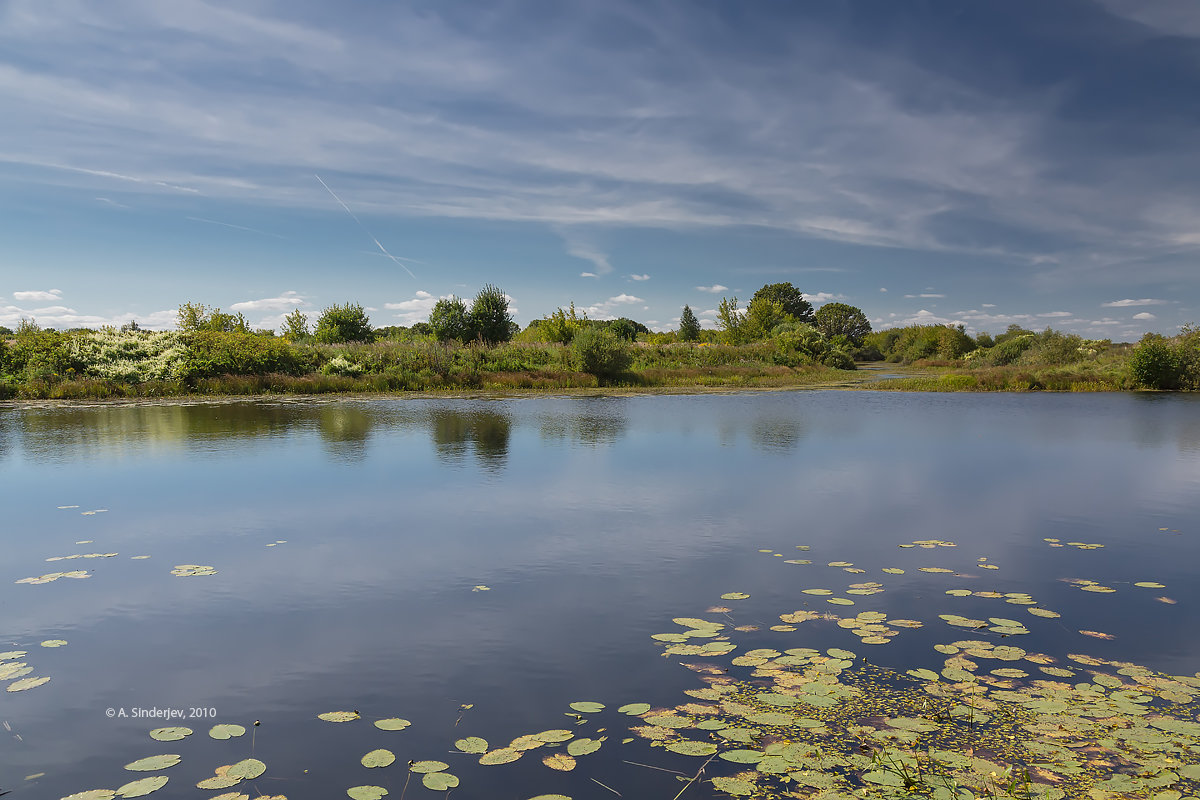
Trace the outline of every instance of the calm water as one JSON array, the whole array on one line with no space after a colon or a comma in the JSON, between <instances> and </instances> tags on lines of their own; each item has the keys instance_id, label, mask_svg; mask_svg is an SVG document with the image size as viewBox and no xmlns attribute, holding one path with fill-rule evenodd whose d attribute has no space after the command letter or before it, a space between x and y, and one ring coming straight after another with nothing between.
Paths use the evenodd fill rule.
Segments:
<instances>
[{"instance_id":1,"label":"calm water","mask_svg":"<svg viewBox=\"0 0 1200 800\"><path fill-rule=\"evenodd\" d=\"M156 798L194 797L214 767L254 754L269 765L257 788L293 799L344 797L348 786L377 783L399 798L409 759L444 759L462 779L456 798L523 798L555 791L583 799L614 796L592 777L628 797L672 797L681 785L675 777L628 761L694 773L698 760L620 742L630 719L612 710L634 700L672 707L697 680L648 637L674 628L671 617L701 615L727 591L748 592L731 613L737 624L759 624L745 646L865 648L836 625L808 623L793 634L768 631L780 612L828 606L800 589L879 579L888 591L857 603L928 623L864 654L876 663L903 669L941 664L931 644L953 640L937 613L998 614L980 598L947 598L955 586L1029 592L1063 619L1030 619L1026 648L1126 659L1179 675L1200 671L1197 568L1200 546L1200 401L1184 397L783 392L704 396L196 404L187 406L0 409L0 495L4 519L0 583L0 650L19 649L46 685L0 696L0 787L16 798L51 798L139 778L121 765L160 752L184 756ZM585 736L604 726L611 738L572 773L550 772L535 757L487 768L449 747L456 738L476 734L499 746L520 734L574 725L567 704L581 700L606 702L610 708L577 728ZM184 741L161 745L146 734L167 721L105 715L109 709L215 709L217 717L183 720L198 733ZM403 717L414 724L400 733L319 721L315 714L353 708L366 718ZM204 734L212 723L259 721L251 736L216 742ZM397 765L368 771L357 760L378 746L397 752ZM83 568L92 577L29 586L18 579ZM1119 589L1103 595L1081 593L1062 578L1089 578ZM169 572L177 564L213 565L216 576L176 577ZM1044 538L1103 544L1103 549L1050 548ZM957 548L897 548L918 539L952 540ZM847 560L868 571L858 579L826 563ZM115 557L46 562L49 557L98 552ZM1079 637L1080 627L1111 633L1112 642ZM961 576L918 572L921 566L951 567ZM1131 583L1150 580L1168 588L1137 589ZM685 797L714 796L698 783ZM980 557L1001 569L976 570ZM409 797L433 796L414 784Z\"/></svg>"}]
</instances>

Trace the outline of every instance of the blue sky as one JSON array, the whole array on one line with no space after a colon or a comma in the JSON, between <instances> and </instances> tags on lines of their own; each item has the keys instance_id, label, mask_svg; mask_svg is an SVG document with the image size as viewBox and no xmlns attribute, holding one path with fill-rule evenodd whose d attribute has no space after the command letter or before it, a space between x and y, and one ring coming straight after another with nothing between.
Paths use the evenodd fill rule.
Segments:
<instances>
[{"instance_id":1,"label":"blue sky","mask_svg":"<svg viewBox=\"0 0 1200 800\"><path fill-rule=\"evenodd\" d=\"M772 1L412 2L0 0L0 323L12 327L22 315L59 328L125 322L171 328L179 302L192 301L243 312L253 324L272 328L294 307L314 316L333 303L360 302L377 326L418 322L441 295L472 296L487 282L504 288L522 325L572 301L595 317L629 316L658 329L673 328L685 302L707 321L724 295L746 300L763 284L790 280L817 305L834 299L862 307L876 327L921 322L963 322L970 330L999 332L1012 323L1122 340L1200 320L1200 5L1189 0L915 0L905 3Z\"/></svg>"}]
</instances>

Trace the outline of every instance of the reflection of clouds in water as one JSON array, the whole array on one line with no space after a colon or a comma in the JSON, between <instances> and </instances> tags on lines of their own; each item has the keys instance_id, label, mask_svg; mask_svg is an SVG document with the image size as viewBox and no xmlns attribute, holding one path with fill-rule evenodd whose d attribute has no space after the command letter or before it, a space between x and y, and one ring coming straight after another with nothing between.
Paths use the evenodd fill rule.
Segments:
<instances>
[{"instance_id":1,"label":"reflection of clouds in water","mask_svg":"<svg viewBox=\"0 0 1200 800\"><path fill-rule=\"evenodd\" d=\"M804 430L799 418L788 418L765 416L753 420L750 435L751 440L756 448L770 452L778 452L792 450L804 436Z\"/></svg>"}]
</instances>

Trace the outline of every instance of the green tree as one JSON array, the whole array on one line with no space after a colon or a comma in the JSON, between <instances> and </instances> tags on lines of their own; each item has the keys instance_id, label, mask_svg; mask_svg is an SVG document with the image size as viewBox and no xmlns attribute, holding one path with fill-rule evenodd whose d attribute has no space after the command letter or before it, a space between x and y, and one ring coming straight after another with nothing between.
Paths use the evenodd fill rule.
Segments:
<instances>
[{"instance_id":1,"label":"green tree","mask_svg":"<svg viewBox=\"0 0 1200 800\"><path fill-rule=\"evenodd\" d=\"M694 341L699 337L701 326L697 318L691 308L686 303L682 310L679 321L679 329L678 333L680 341Z\"/></svg>"},{"instance_id":2,"label":"green tree","mask_svg":"<svg viewBox=\"0 0 1200 800\"><path fill-rule=\"evenodd\" d=\"M828 340L842 334L857 347L862 344L866 336L872 332L871 326L865 315L859 308L842 303L828 303L814 313L814 325Z\"/></svg>"},{"instance_id":3,"label":"green tree","mask_svg":"<svg viewBox=\"0 0 1200 800\"><path fill-rule=\"evenodd\" d=\"M636 336L638 332L636 323L630 319L624 318L617 318L607 328L624 341L632 342L636 340Z\"/></svg>"},{"instance_id":4,"label":"green tree","mask_svg":"<svg viewBox=\"0 0 1200 800\"><path fill-rule=\"evenodd\" d=\"M184 303L179 306L177 317L177 327L180 332L189 333L203 330L208 331L250 333L250 328L242 313L233 314L223 313L220 308L210 308L203 304L191 303Z\"/></svg>"},{"instance_id":5,"label":"green tree","mask_svg":"<svg viewBox=\"0 0 1200 800\"><path fill-rule=\"evenodd\" d=\"M769 337L777 326L786 322L799 321L795 317L788 313L780 301L765 297L758 297L753 299L747 308L742 324L742 339L748 341L754 341Z\"/></svg>"},{"instance_id":6,"label":"green tree","mask_svg":"<svg viewBox=\"0 0 1200 800\"><path fill-rule=\"evenodd\" d=\"M756 292L752 298L751 304L760 299L771 300L779 303L782 307L784 312L800 322L811 323L813 319L813 312L811 304L803 298L802 293L789 282L765 285Z\"/></svg>"},{"instance_id":7,"label":"green tree","mask_svg":"<svg viewBox=\"0 0 1200 800\"><path fill-rule=\"evenodd\" d=\"M1179 389L1182 377L1183 365L1178 354L1164 337L1158 334L1147 333L1141 340L1129 358L1128 367L1133 378L1139 385L1153 389Z\"/></svg>"},{"instance_id":8,"label":"green tree","mask_svg":"<svg viewBox=\"0 0 1200 800\"><path fill-rule=\"evenodd\" d=\"M575 369L595 375L603 383L614 378L627 370L632 363L632 355L627 345L614 333L609 329L593 327L585 327L576 332L571 344L572 362Z\"/></svg>"},{"instance_id":9,"label":"green tree","mask_svg":"<svg viewBox=\"0 0 1200 800\"><path fill-rule=\"evenodd\" d=\"M369 319L361 305L348 303L344 305L334 305L323 310L317 321L314 337L318 342L331 344L351 342L367 342L373 338L373 330Z\"/></svg>"},{"instance_id":10,"label":"green tree","mask_svg":"<svg viewBox=\"0 0 1200 800\"><path fill-rule=\"evenodd\" d=\"M429 325L437 339L441 341L457 340L465 342L474 338L471 328L471 321L464 301L453 294L452 297L439 299L431 310L429 318Z\"/></svg>"},{"instance_id":11,"label":"green tree","mask_svg":"<svg viewBox=\"0 0 1200 800\"><path fill-rule=\"evenodd\" d=\"M721 328L723 341L728 344L741 344L745 339L745 332L744 325L746 315L744 311L739 310L737 296L731 299L723 298L718 307L718 323Z\"/></svg>"},{"instance_id":12,"label":"green tree","mask_svg":"<svg viewBox=\"0 0 1200 800\"><path fill-rule=\"evenodd\" d=\"M480 291L473 302L470 314L472 332L489 345L509 341L513 335L512 326L513 321L508 311L508 300L503 291L492 284L487 284Z\"/></svg>"},{"instance_id":13,"label":"green tree","mask_svg":"<svg viewBox=\"0 0 1200 800\"><path fill-rule=\"evenodd\" d=\"M309 337L308 318L297 308L291 313L285 316L282 331L282 337L290 341L296 341Z\"/></svg>"}]
</instances>

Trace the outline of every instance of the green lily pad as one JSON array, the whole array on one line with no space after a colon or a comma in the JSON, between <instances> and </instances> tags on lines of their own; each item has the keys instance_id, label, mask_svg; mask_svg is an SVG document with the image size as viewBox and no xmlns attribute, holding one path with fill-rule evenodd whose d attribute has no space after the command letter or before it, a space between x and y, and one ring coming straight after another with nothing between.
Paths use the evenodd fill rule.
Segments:
<instances>
[{"instance_id":1,"label":"green lily pad","mask_svg":"<svg viewBox=\"0 0 1200 800\"><path fill-rule=\"evenodd\" d=\"M386 718L374 722L375 727L382 730L395 731L402 730L410 726L411 722L407 720L399 718Z\"/></svg>"},{"instance_id":2,"label":"green lily pad","mask_svg":"<svg viewBox=\"0 0 1200 800\"><path fill-rule=\"evenodd\" d=\"M600 749L602 743L598 740L587 738L573 739L568 745L567 750L568 754L574 757L578 757L592 753Z\"/></svg>"},{"instance_id":3,"label":"green lily pad","mask_svg":"<svg viewBox=\"0 0 1200 800\"><path fill-rule=\"evenodd\" d=\"M28 690L47 683L51 677L34 677L32 678L23 678L12 683L7 687L7 692L16 692Z\"/></svg>"},{"instance_id":4,"label":"green lily pad","mask_svg":"<svg viewBox=\"0 0 1200 800\"><path fill-rule=\"evenodd\" d=\"M619 713L634 716L639 716L649 711L652 706L648 703L632 703L621 706L617 709Z\"/></svg>"},{"instance_id":5,"label":"green lily pad","mask_svg":"<svg viewBox=\"0 0 1200 800\"><path fill-rule=\"evenodd\" d=\"M251 780L260 776L266 771L266 764L258 759L250 758L238 762L232 765L225 773L227 777L240 779Z\"/></svg>"},{"instance_id":6,"label":"green lily pad","mask_svg":"<svg viewBox=\"0 0 1200 800\"><path fill-rule=\"evenodd\" d=\"M161 788L167 784L169 777L164 775L158 775L136 780L125 784L116 790L116 796L122 798L132 798L145 796Z\"/></svg>"},{"instance_id":7,"label":"green lily pad","mask_svg":"<svg viewBox=\"0 0 1200 800\"><path fill-rule=\"evenodd\" d=\"M569 707L574 710L581 713L595 713L603 710L606 706L602 703L587 701L578 701L571 703Z\"/></svg>"},{"instance_id":8,"label":"green lily pad","mask_svg":"<svg viewBox=\"0 0 1200 800\"><path fill-rule=\"evenodd\" d=\"M125 765L124 769L131 771L156 771L176 765L181 762L181 757L176 754L164 754L143 758Z\"/></svg>"},{"instance_id":9,"label":"green lily pad","mask_svg":"<svg viewBox=\"0 0 1200 800\"><path fill-rule=\"evenodd\" d=\"M712 785L717 789L733 796L749 796L754 794L759 790L755 783L744 779L733 777L716 777L711 780Z\"/></svg>"},{"instance_id":10,"label":"green lily pad","mask_svg":"<svg viewBox=\"0 0 1200 800\"><path fill-rule=\"evenodd\" d=\"M379 800L389 794L388 790L382 787L367 785L357 786L347 789L347 795L354 800Z\"/></svg>"},{"instance_id":11,"label":"green lily pad","mask_svg":"<svg viewBox=\"0 0 1200 800\"><path fill-rule=\"evenodd\" d=\"M115 790L103 789L94 789L72 794L61 799L64 800L111 800L117 796Z\"/></svg>"},{"instance_id":12,"label":"green lily pad","mask_svg":"<svg viewBox=\"0 0 1200 800\"><path fill-rule=\"evenodd\" d=\"M457 740L454 745L457 749L465 753L480 754L487 752L488 748L488 744L486 740L480 737L467 737L462 739Z\"/></svg>"},{"instance_id":13,"label":"green lily pad","mask_svg":"<svg viewBox=\"0 0 1200 800\"><path fill-rule=\"evenodd\" d=\"M40 643L42 647L51 648L63 647L69 643L65 640L59 639L52 639L50 640L46 640Z\"/></svg>"},{"instance_id":14,"label":"green lily pad","mask_svg":"<svg viewBox=\"0 0 1200 800\"><path fill-rule=\"evenodd\" d=\"M412 763L409 768L412 772L421 773L431 773L443 771L448 769L449 765L444 762L433 760L425 760Z\"/></svg>"},{"instance_id":15,"label":"green lily pad","mask_svg":"<svg viewBox=\"0 0 1200 800\"><path fill-rule=\"evenodd\" d=\"M360 714L356 711L335 711L318 714L319 719L329 722L341 723L356 720L360 718Z\"/></svg>"},{"instance_id":16,"label":"green lily pad","mask_svg":"<svg viewBox=\"0 0 1200 800\"><path fill-rule=\"evenodd\" d=\"M241 736L245 734L246 730L243 726L236 724L218 724L209 729L209 736L214 739L219 740L224 740Z\"/></svg>"},{"instance_id":17,"label":"green lily pad","mask_svg":"<svg viewBox=\"0 0 1200 800\"><path fill-rule=\"evenodd\" d=\"M560 743L569 740L574 737L574 733L566 729L552 729L532 735L536 738L547 743Z\"/></svg>"},{"instance_id":18,"label":"green lily pad","mask_svg":"<svg viewBox=\"0 0 1200 800\"><path fill-rule=\"evenodd\" d=\"M757 750L743 749L737 749L721 753L719 758L733 763L750 764L759 763L766 755L762 752Z\"/></svg>"},{"instance_id":19,"label":"green lily pad","mask_svg":"<svg viewBox=\"0 0 1200 800\"><path fill-rule=\"evenodd\" d=\"M750 595L742 592L729 592L721 595L721 599L728 600L740 600L749 599Z\"/></svg>"},{"instance_id":20,"label":"green lily pad","mask_svg":"<svg viewBox=\"0 0 1200 800\"><path fill-rule=\"evenodd\" d=\"M395 762L396 758L395 754L388 750L384 749L377 749L367 753L361 758L361 762L364 767L371 768L376 768L385 767ZM422 771L416 770L414 764L414 771Z\"/></svg>"},{"instance_id":21,"label":"green lily pad","mask_svg":"<svg viewBox=\"0 0 1200 800\"><path fill-rule=\"evenodd\" d=\"M670 743L665 746L666 750L682 755L699 757L712 755L717 752L717 747L714 743L685 740Z\"/></svg>"},{"instance_id":22,"label":"green lily pad","mask_svg":"<svg viewBox=\"0 0 1200 800\"><path fill-rule=\"evenodd\" d=\"M434 773L427 773L422 776L422 783L427 788L436 791L444 791L459 786L460 781L458 777L452 774L445 772L438 772Z\"/></svg>"},{"instance_id":23,"label":"green lily pad","mask_svg":"<svg viewBox=\"0 0 1200 800\"><path fill-rule=\"evenodd\" d=\"M152 730L149 734L150 737L158 741L175 741L180 740L192 734L195 731L186 727L176 726L174 727L165 727Z\"/></svg>"}]
</instances>

